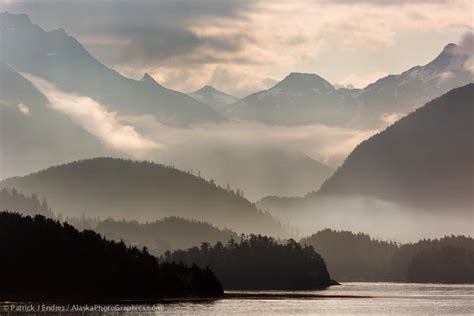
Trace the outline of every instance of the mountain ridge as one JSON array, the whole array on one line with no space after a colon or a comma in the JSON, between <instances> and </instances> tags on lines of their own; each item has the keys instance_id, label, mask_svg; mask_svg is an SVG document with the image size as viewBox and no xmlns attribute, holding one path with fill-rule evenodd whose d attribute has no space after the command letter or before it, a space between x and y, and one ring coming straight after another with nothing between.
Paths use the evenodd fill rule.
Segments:
<instances>
[{"instance_id":1,"label":"mountain ridge","mask_svg":"<svg viewBox=\"0 0 474 316\"><path fill-rule=\"evenodd\" d=\"M255 205L244 198L237 191L227 190L201 178L171 167L148 162L103 157L72 162L48 168L23 177L13 177L0 182L1 187L15 188L26 194L36 194L46 198L51 208L68 216L82 216L80 215L131 219L145 221L155 220L167 216L178 216L208 222L215 225L246 233L256 232L279 236L287 234L284 228L268 214L257 209Z\"/></svg>"},{"instance_id":2,"label":"mountain ridge","mask_svg":"<svg viewBox=\"0 0 474 316\"><path fill-rule=\"evenodd\" d=\"M225 115L225 111L235 102L239 99L238 98L223 92L209 85L206 85L201 88L193 92L188 95L197 100L207 104L211 106L214 110L223 115Z\"/></svg>"},{"instance_id":3,"label":"mountain ridge","mask_svg":"<svg viewBox=\"0 0 474 316\"><path fill-rule=\"evenodd\" d=\"M15 67L21 72L30 73L51 82L63 91L88 96L116 111L126 115L136 115L153 114L160 122L172 125L186 125L194 123L227 121L224 117L216 112L209 106L192 98L185 94L156 85L150 85L140 81L127 78L112 69L107 67L91 55L75 38L70 36L64 31L55 30L46 32L39 26L34 24L23 16L7 13L0 13L0 23L2 27L0 31L2 49L0 53L0 59Z\"/></svg>"}]
</instances>

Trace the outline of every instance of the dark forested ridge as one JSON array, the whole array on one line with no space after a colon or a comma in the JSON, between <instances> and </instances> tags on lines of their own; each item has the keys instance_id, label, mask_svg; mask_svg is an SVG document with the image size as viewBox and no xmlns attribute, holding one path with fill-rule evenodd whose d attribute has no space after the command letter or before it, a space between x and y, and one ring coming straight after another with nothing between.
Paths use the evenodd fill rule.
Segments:
<instances>
[{"instance_id":1,"label":"dark forested ridge","mask_svg":"<svg viewBox=\"0 0 474 316\"><path fill-rule=\"evenodd\" d=\"M339 196L356 195L364 195L401 202L438 210L449 209L453 211L472 212L473 207L474 145L474 83L452 90L415 111L377 135L361 143L349 156L341 167L322 186L317 195L335 195Z\"/></svg>"},{"instance_id":2,"label":"dark forested ridge","mask_svg":"<svg viewBox=\"0 0 474 316\"><path fill-rule=\"evenodd\" d=\"M236 242L232 239L226 244L219 242L213 246L208 243L203 243L200 248L194 247L187 250L180 250L173 252L167 252L161 257L161 261L183 263L187 265L195 264L202 267L210 267L222 283L225 289L254 290L306 290L329 287L330 283L330 277L324 259L309 246L302 246L290 238L286 244L281 244L270 237L251 235L249 236L242 236L240 241Z\"/></svg>"},{"instance_id":3,"label":"dark forested ridge","mask_svg":"<svg viewBox=\"0 0 474 316\"><path fill-rule=\"evenodd\" d=\"M135 221L131 221L107 219L103 221L99 221L94 230L108 238L115 240L123 239L126 243L135 245L146 246L152 254L159 255L167 250L186 249L200 244L204 242L215 243L219 241L225 242L232 238L237 238L237 234L230 230L224 229L220 229L204 222L189 220L177 217L167 217L157 221L142 224Z\"/></svg>"},{"instance_id":4,"label":"dark forested ridge","mask_svg":"<svg viewBox=\"0 0 474 316\"><path fill-rule=\"evenodd\" d=\"M256 206L241 196L240 192L226 189L196 176L183 172L172 167L152 163L110 158L94 158L52 167L24 177L14 177L1 182L0 187L9 187L18 189L27 194L35 193L47 199L53 210L66 216L91 216L121 218L143 221L154 220L167 216L176 216L194 219L246 233L258 232L276 236L285 236L287 231L269 214L258 210Z\"/></svg>"},{"instance_id":5,"label":"dark forested ridge","mask_svg":"<svg viewBox=\"0 0 474 316\"><path fill-rule=\"evenodd\" d=\"M167 297L196 296L217 297L223 294L221 285L210 270L196 267L187 268L183 265L166 263L159 264L156 258L147 253L147 249L140 250L134 247L128 247L122 242L109 241L93 231L79 232L67 223L63 224L43 216L27 217L14 213L2 212L0 216L0 249L4 255L0 261L0 271L4 271L0 285L0 300L70 299L74 300L131 299L157 299Z\"/></svg>"},{"instance_id":6,"label":"dark forested ridge","mask_svg":"<svg viewBox=\"0 0 474 316\"><path fill-rule=\"evenodd\" d=\"M300 241L304 245L311 245L319 253L323 256L328 266L328 270L335 279L339 281L380 281L387 280L388 274L387 268L390 266L393 255L398 248L396 244L373 239L368 235L360 233L356 234L348 231L334 231L329 229L325 229L309 237L305 238Z\"/></svg>"},{"instance_id":7,"label":"dark forested ridge","mask_svg":"<svg viewBox=\"0 0 474 316\"><path fill-rule=\"evenodd\" d=\"M98 217L92 217L83 215L79 216L68 216L64 217L50 209L45 198L39 199L35 193L28 197L14 189L2 189L0 192L0 211L9 211L32 216L37 215L41 215L70 224L80 231L85 230L92 230L100 234L109 239L118 241L122 240L129 245L133 245L140 248L146 246L152 255L160 255L167 250L184 249L199 245L203 242L215 243L218 241L225 242L232 238L237 238L237 233L227 229L220 229L210 224L204 222L177 217L167 217L151 222L141 223L137 221L116 220L109 218L102 220Z\"/></svg>"},{"instance_id":8,"label":"dark forested ridge","mask_svg":"<svg viewBox=\"0 0 474 316\"><path fill-rule=\"evenodd\" d=\"M459 247L447 246L432 248L422 250L415 255L408 266L407 280L410 282L425 283L455 283L460 284L464 283L469 284L474 284L474 250Z\"/></svg>"},{"instance_id":9,"label":"dark forested ridge","mask_svg":"<svg viewBox=\"0 0 474 316\"><path fill-rule=\"evenodd\" d=\"M325 258L330 274L339 281L380 281L446 283L474 283L474 238L461 236L448 236L438 239L424 239L417 242L402 245L391 242L376 240L365 234L360 233L356 234L346 231L335 231L327 229L299 241L304 245L310 245Z\"/></svg>"}]
</instances>

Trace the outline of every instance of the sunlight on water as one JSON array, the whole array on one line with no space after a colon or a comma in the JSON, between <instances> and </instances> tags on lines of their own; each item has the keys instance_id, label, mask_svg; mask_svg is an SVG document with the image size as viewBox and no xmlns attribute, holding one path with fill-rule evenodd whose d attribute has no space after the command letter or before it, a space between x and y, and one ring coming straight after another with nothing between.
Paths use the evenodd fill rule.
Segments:
<instances>
[{"instance_id":1,"label":"sunlight on water","mask_svg":"<svg viewBox=\"0 0 474 316\"><path fill-rule=\"evenodd\" d=\"M385 283L347 283L341 286L336 286L324 291L310 292L316 294L330 296L330 298L292 299L235 300L229 299L206 304L179 304L165 307L165 313L184 313L206 315L239 314L278 314L282 315L297 314L325 314L329 315L340 314L369 314L378 315L382 314L397 315L421 315L474 314L474 285L401 284ZM332 298L339 295L344 296L370 296L370 298Z\"/></svg>"},{"instance_id":2,"label":"sunlight on water","mask_svg":"<svg viewBox=\"0 0 474 316\"><path fill-rule=\"evenodd\" d=\"M260 295L266 298L233 298L204 302L187 302L171 304L155 305L154 312L146 312L124 313L130 315L171 315L175 314L186 315L293 315L297 314L312 315L409 315L474 315L474 285L409 284L379 283L348 283L322 291L302 292L228 292L229 296L250 295L256 297ZM72 313L84 315L113 315L121 313L88 312L90 313ZM306 298L294 298L298 295ZM44 311L36 315L45 315ZM293 298L285 298L285 294ZM25 313L11 313L25 315ZM275 298L269 297L271 293Z\"/></svg>"}]
</instances>

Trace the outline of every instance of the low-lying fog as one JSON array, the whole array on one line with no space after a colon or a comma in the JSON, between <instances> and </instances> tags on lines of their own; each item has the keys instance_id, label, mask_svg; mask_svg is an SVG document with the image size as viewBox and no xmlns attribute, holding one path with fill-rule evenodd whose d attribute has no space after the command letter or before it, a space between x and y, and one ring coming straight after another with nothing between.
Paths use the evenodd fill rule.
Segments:
<instances>
[{"instance_id":1,"label":"low-lying fog","mask_svg":"<svg viewBox=\"0 0 474 316\"><path fill-rule=\"evenodd\" d=\"M243 189L246 197L255 202L266 195L302 195L318 189L319 184L303 178L297 169L301 160L292 158L308 157L336 169L351 151L362 141L374 134L378 130L364 130L347 127L335 127L320 125L289 127L237 122L209 125L194 125L187 128L171 127L159 123L151 116L123 116L110 110L107 106L87 97L61 91L46 81L28 74L23 74L50 100L50 107L63 113L96 137L110 150L111 155L126 156L136 159L146 159L173 165L180 169L211 179L224 186ZM472 234L473 219L459 218L450 214L434 216L428 212L410 209L390 202L364 198L337 198L318 202L317 205L308 205L284 212L272 211L283 223L287 223L297 238L324 228L342 229L369 233L376 237L404 242L416 240L423 237L437 237L447 234ZM278 173L283 170L272 170L259 173L271 158L283 154L288 155L281 169L285 169L280 178L270 178L269 174Z\"/></svg>"}]
</instances>

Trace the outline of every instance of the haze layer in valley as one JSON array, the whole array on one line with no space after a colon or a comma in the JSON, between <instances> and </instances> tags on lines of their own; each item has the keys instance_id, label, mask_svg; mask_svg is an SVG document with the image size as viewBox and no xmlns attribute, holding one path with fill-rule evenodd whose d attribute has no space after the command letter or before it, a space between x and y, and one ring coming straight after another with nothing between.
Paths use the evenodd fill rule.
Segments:
<instances>
[{"instance_id":1,"label":"haze layer in valley","mask_svg":"<svg viewBox=\"0 0 474 316\"><path fill-rule=\"evenodd\" d=\"M175 178L150 179L146 201L141 201L144 192L130 191L133 199L121 201L120 209L106 208L103 215L118 218L153 220L166 216L183 216L244 232L254 232L262 224L270 234L287 234L281 223L258 210L250 201L260 200L259 207L273 214L293 230L307 234L326 227L365 231L385 238L408 239L452 233L472 233L472 183L462 177L472 175L472 119L472 85L473 35L467 32L458 44L448 44L425 65L411 67L402 73L385 76L362 88L337 87L317 74L293 72L262 90L243 97L235 97L207 85L191 93L183 93L166 87L147 72L138 80L127 77L99 61L78 40L63 29L47 31L23 14L0 13L0 103L1 135L0 175L2 179L23 175L75 160L101 156L121 157L155 161L181 169L168 168L185 181L199 184L189 189L185 200L180 197L178 185L168 194L175 197L170 203L164 195L154 201L155 192L151 188L168 188ZM76 205L67 205L75 191L57 193L71 179L65 173L49 187L43 187L35 180L44 171L25 178L13 178L1 182L5 186L22 186L27 194L40 193L56 207L77 216L86 211L93 215L108 198L101 195L88 211L84 204L90 192L81 196ZM118 160L104 159L104 168L92 168L95 177L106 171L107 175L123 171L124 166L113 169ZM85 192L88 172L80 176L82 185L76 193ZM118 179L105 178L103 185L110 189ZM131 171L124 179L139 179L140 172ZM204 188L210 197L206 199L195 193ZM193 206L201 211L193 215ZM115 194L127 191L121 187ZM218 195L220 203L212 202ZM73 170L82 164L75 162Z\"/></svg>"}]
</instances>

